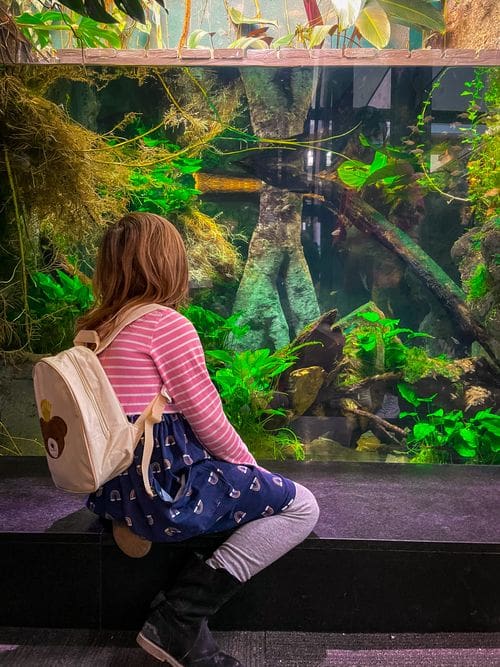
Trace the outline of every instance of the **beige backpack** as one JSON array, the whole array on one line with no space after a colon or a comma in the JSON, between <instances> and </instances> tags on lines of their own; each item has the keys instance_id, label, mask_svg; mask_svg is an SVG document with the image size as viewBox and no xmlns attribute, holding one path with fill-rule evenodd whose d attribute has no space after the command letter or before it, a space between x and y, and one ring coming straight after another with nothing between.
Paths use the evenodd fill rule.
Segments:
<instances>
[{"instance_id":1,"label":"beige backpack","mask_svg":"<svg viewBox=\"0 0 500 667\"><path fill-rule=\"evenodd\" d=\"M54 356L42 359L34 367L33 373L35 396L49 468L55 485L63 490L78 493L89 493L95 491L106 482L127 469L132 463L136 446L144 433L144 451L141 465L143 482L147 492L152 498L153 492L150 485L148 470L153 448L153 424L160 422L166 402L171 402L170 396L159 393L145 409L134 424L129 422L107 377L97 355L105 349L126 326L147 313L163 307L156 304L148 304L131 308L118 314L114 330L101 342L96 331L80 331L74 340L75 346ZM94 350L88 348L88 344L96 346Z\"/></svg>"}]
</instances>

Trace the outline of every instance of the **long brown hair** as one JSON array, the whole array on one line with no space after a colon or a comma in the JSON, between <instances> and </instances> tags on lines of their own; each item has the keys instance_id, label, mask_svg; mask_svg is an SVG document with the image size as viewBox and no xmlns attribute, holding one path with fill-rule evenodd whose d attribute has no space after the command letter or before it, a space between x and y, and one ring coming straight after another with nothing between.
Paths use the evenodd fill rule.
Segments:
<instances>
[{"instance_id":1,"label":"long brown hair","mask_svg":"<svg viewBox=\"0 0 500 667\"><path fill-rule=\"evenodd\" d=\"M126 215L116 223L108 227L103 237L98 255L96 267L93 278L93 286L96 299L96 306L77 321L77 331L84 329L96 329L103 338L112 327L112 320L123 308L141 304L158 303L176 309L186 301L188 293L188 265L185 247L181 236L173 224L159 215L135 212Z\"/></svg>"}]
</instances>

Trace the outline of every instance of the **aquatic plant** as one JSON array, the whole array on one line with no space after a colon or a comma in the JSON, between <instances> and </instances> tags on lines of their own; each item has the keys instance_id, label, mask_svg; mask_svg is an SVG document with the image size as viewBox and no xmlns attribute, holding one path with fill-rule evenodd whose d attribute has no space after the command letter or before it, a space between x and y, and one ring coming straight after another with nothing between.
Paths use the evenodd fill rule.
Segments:
<instances>
[{"instance_id":1,"label":"aquatic plant","mask_svg":"<svg viewBox=\"0 0 500 667\"><path fill-rule=\"evenodd\" d=\"M357 360L354 373L348 372L349 382L355 382L360 378L389 371L400 371L404 369L408 361L409 348L402 339L428 338L433 337L423 332L416 332L409 328L399 326L401 320L386 318L376 312L369 311L358 313L356 322L346 330L346 342L344 348L344 354ZM412 373L415 372L416 360L413 355Z\"/></svg>"},{"instance_id":2,"label":"aquatic plant","mask_svg":"<svg viewBox=\"0 0 500 667\"><path fill-rule=\"evenodd\" d=\"M484 263L479 263L475 268L470 278L464 282L464 286L467 292L467 299L470 301L481 299L489 292L489 276L487 268Z\"/></svg>"},{"instance_id":3,"label":"aquatic plant","mask_svg":"<svg viewBox=\"0 0 500 667\"><path fill-rule=\"evenodd\" d=\"M31 274L32 287L29 294L30 310L36 332L33 342L34 351L39 353L54 352L67 348L72 344L75 320L92 306L94 299L91 286L82 282L78 275L71 276L57 268L54 275L42 272L35 272Z\"/></svg>"},{"instance_id":4,"label":"aquatic plant","mask_svg":"<svg viewBox=\"0 0 500 667\"><path fill-rule=\"evenodd\" d=\"M399 383L397 387L401 397L416 409L412 411L402 411L398 417L411 419L413 426L407 438L408 451L412 462L467 463L496 464L500 463L500 415L492 412L491 408L479 411L473 417L468 417L460 410L445 412L443 408L433 409L432 403L436 395L428 397L419 397L413 388L404 383Z\"/></svg>"},{"instance_id":5,"label":"aquatic plant","mask_svg":"<svg viewBox=\"0 0 500 667\"><path fill-rule=\"evenodd\" d=\"M205 350L216 350L227 349L231 339L239 339L247 332L248 327L239 325L239 321L241 317L241 313L235 313L226 318L211 310L197 305L191 304L181 310L182 314L190 320L196 329Z\"/></svg>"},{"instance_id":6,"label":"aquatic plant","mask_svg":"<svg viewBox=\"0 0 500 667\"><path fill-rule=\"evenodd\" d=\"M296 359L295 348L289 347L273 353L267 348L237 352L226 350L207 350L206 355L212 378L220 393L226 414L233 425L254 454L260 458L283 458L291 452L298 460L304 457L302 446L293 432L286 428L272 429L266 428L272 418L278 416L282 417L286 414L283 409L269 407L275 394L278 376L291 366Z\"/></svg>"},{"instance_id":7,"label":"aquatic plant","mask_svg":"<svg viewBox=\"0 0 500 667\"><path fill-rule=\"evenodd\" d=\"M230 242L224 227L198 209L197 194L191 175L200 167L200 156L233 112L239 102L220 95L220 107L213 104L214 118L205 122L200 111L200 97L205 102L206 90L189 75L186 79L197 93L193 93L191 103L197 102L199 108L185 111L170 91L168 75L154 73L170 103L162 122L151 128L134 126L134 114L128 114L109 132L102 136L71 120L64 108L46 99L47 92L60 79L104 86L115 77L123 75L142 79L144 74L94 72L88 73L77 68L46 68L35 71L27 68L13 74L5 74L0 80L0 132L4 141L0 156L0 195L5 203L4 216L0 224L2 262L0 266L1 293L0 312L0 344L8 350L23 349L30 350L33 336L37 337L28 294L31 273L51 263L53 257L62 257L63 266L69 254L81 255L84 240L86 259L93 256L102 227L109 221L115 220L132 207L166 214L183 232L191 259L193 277L199 281L210 279L216 274L232 278L240 271L239 255ZM193 127L194 143L180 146L167 139L164 127L177 127ZM39 241L46 236L49 246L48 261ZM181 75L177 72L171 76L177 81ZM180 133L185 143L187 130ZM122 133L133 134L125 140Z\"/></svg>"},{"instance_id":8,"label":"aquatic plant","mask_svg":"<svg viewBox=\"0 0 500 667\"><path fill-rule=\"evenodd\" d=\"M286 416L285 410L271 407L272 401L275 395L278 376L296 362L296 353L301 346L294 347L290 346L278 352L272 353L269 349L247 350L240 352L231 349L231 345L247 333L248 326L238 324L242 314L236 313L228 317L224 317L209 309L191 304L181 311L194 324L204 348L208 371L221 396L222 403L227 417L257 458L283 458L291 454L298 459L304 458L302 446L293 432L286 428L270 428L270 423L273 418Z\"/></svg>"},{"instance_id":9,"label":"aquatic plant","mask_svg":"<svg viewBox=\"0 0 500 667\"><path fill-rule=\"evenodd\" d=\"M498 175L500 168L500 71L496 68L478 68L472 81L471 86L463 91L469 98L469 103L466 115L472 124L471 137L466 137L474 150L467 163L467 176L469 188L469 196L474 212L474 219L476 224L481 224L496 214L500 214L500 190L498 180ZM483 114L479 109L483 98L487 111ZM480 134L478 126L480 123L486 125L486 130Z\"/></svg>"}]
</instances>

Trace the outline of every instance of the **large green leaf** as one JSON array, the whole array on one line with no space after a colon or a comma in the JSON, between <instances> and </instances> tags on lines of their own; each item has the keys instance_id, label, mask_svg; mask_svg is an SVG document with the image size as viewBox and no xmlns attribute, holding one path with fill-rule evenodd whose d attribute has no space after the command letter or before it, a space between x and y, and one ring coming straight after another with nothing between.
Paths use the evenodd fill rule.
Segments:
<instances>
[{"instance_id":1,"label":"large green leaf","mask_svg":"<svg viewBox=\"0 0 500 667\"><path fill-rule=\"evenodd\" d=\"M476 449L469 447L464 442L460 441L453 445L455 450L458 454L464 458L473 458L476 454Z\"/></svg>"},{"instance_id":2,"label":"large green leaf","mask_svg":"<svg viewBox=\"0 0 500 667\"><path fill-rule=\"evenodd\" d=\"M413 434L416 441L419 442L425 439L436 432L436 427L429 423L421 422L414 425L413 430Z\"/></svg>"},{"instance_id":3,"label":"large green leaf","mask_svg":"<svg viewBox=\"0 0 500 667\"><path fill-rule=\"evenodd\" d=\"M332 25L319 25L312 28L310 34L307 44L309 48L313 48L321 45L328 36L336 27Z\"/></svg>"},{"instance_id":4,"label":"large green leaf","mask_svg":"<svg viewBox=\"0 0 500 667\"><path fill-rule=\"evenodd\" d=\"M444 32L445 28L444 20L441 13L424 0L378 0L379 3L389 16L390 19L394 19L395 23L400 22L412 26L420 27L441 32Z\"/></svg>"},{"instance_id":5,"label":"large green leaf","mask_svg":"<svg viewBox=\"0 0 500 667\"><path fill-rule=\"evenodd\" d=\"M391 30L390 23L387 14L376 0L370 0L363 9L356 22L356 27L362 36L366 40L377 48L382 49L388 44L390 38Z\"/></svg>"},{"instance_id":6,"label":"large green leaf","mask_svg":"<svg viewBox=\"0 0 500 667\"><path fill-rule=\"evenodd\" d=\"M344 184L357 189L364 185L369 174L369 165L366 164L358 160L349 159L340 165L337 171L337 175Z\"/></svg>"}]
</instances>

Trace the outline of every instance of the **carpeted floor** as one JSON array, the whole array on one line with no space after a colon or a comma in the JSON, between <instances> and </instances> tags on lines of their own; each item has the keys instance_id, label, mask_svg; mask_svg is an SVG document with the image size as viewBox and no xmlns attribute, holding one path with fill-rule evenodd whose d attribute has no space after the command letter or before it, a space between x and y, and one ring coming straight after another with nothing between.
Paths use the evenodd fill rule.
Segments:
<instances>
[{"instance_id":1,"label":"carpeted floor","mask_svg":"<svg viewBox=\"0 0 500 667\"><path fill-rule=\"evenodd\" d=\"M240 659L245 667L500 667L500 633L399 635L373 634L341 634L260 632L237 632L233 633L216 633L220 646ZM0 665L47 667L65 666L72 667L145 667L159 664L135 645L134 634L129 632L101 632L85 630L21 629L0 628Z\"/></svg>"}]
</instances>

